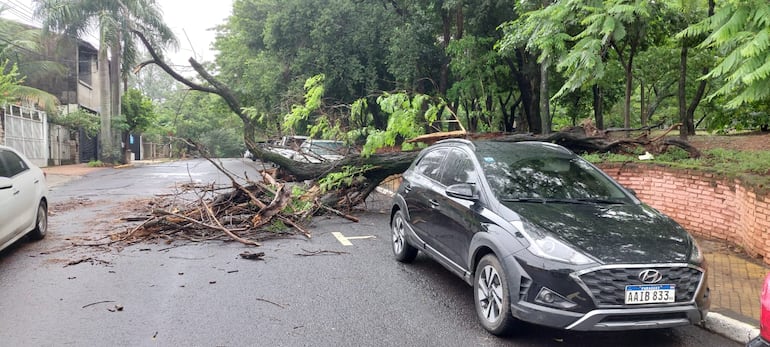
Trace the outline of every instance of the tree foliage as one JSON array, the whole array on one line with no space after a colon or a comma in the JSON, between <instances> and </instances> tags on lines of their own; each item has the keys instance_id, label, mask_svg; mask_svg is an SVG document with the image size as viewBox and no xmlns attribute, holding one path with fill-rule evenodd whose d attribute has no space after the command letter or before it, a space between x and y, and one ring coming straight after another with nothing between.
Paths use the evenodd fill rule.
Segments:
<instances>
[{"instance_id":1,"label":"tree foliage","mask_svg":"<svg viewBox=\"0 0 770 347\"><path fill-rule=\"evenodd\" d=\"M5 61L1 70L0 68L0 104L4 104L15 99L21 81L18 73L18 69L15 64L9 66L9 62Z\"/></svg>"},{"instance_id":2,"label":"tree foliage","mask_svg":"<svg viewBox=\"0 0 770 347\"><path fill-rule=\"evenodd\" d=\"M40 89L32 87L28 82L58 78L66 74L66 69L61 63L47 59L45 52L45 42L40 29L33 28L0 17L0 61L5 74L17 74L17 81L16 86L9 90L10 99L22 101L37 105L51 114L56 114L59 101L55 96ZM4 10L0 8L0 14Z\"/></svg>"},{"instance_id":3,"label":"tree foliage","mask_svg":"<svg viewBox=\"0 0 770 347\"><path fill-rule=\"evenodd\" d=\"M123 96L121 108L121 114L124 118L125 122L125 128L122 130L132 133L141 133L152 125L156 116L152 102L149 98L143 95L142 92L136 89L129 89Z\"/></svg>"},{"instance_id":4,"label":"tree foliage","mask_svg":"<svg viewBox=\"0 0 770 347\"><path fill-rule=\"evenodd\" d=\"M549 117L558 125L574 125L593 114L598 124L606 111L608 125L628 127L647 123L652 119L672 125L685 106L691 119L697 110L706 125L735 123L715 120L726 119L749 125L718 105L720 100L727 100L751 88L729 87L732 81L758 86L740 114L763 120L757 111L764 74L763 9L768 6L758 1L720 3L717 15L707 19L707 1L583 0L545 1L462 0L441 1L235 0L232 16L219 27L215 46L220 52L210 71L217 71L216 77L230 87L238 103L226 102L228 106L243 105L236 110L246 130L251 126L259 132L246 134L260 140L288 133L346 139L364 146L363 154L372 154L381 146L401 146L405 140L436 129L449 130L445 125L431 128L437 119L457 117L468 130L540 132L550 130ZM711 89L712 99L698 107L703 91ZM690 102L677 104L673 92ZM731 66L736 73L745 73L740 79L731 77ZM538 107L546 98L552 109ZM754 68L750 73L738 69L744 65ZM741 57L755 59L745 64ZM718 66L710 57L719 56Z\"/></svg>"},{"instance_id":5,"label":"tree foliage","mask_svg":"<svg viewBox=\"0 0 770 347\"><path fill-rule=\"evenodd\" d=\"M716 10L715 14L680 32L677 37L685 38L709 35L699 44L703 48L711 48L721 53L718 63L704 78L723 80L723 85L708 97L727 96L727 107L736 108L742 105L764 100L770 97L770 2L759 0L748 0L736 1L732 0L719 3L723 6Z\"/></svg>"}]
</instances>

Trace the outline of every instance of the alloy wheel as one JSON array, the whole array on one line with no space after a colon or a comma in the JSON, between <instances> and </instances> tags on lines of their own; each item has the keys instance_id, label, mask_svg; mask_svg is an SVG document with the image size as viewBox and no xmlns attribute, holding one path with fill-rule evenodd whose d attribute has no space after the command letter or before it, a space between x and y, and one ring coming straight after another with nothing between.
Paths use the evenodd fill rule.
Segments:
<instances>
[{"instance_id":1,"label":"alloy wheel","mask_svg":"<svg viewBox=\"0 0 770 347\"><path fill-rule=\"evenodd\" d=\"M496 269L492 265L488 265L483 268L478 280L478 297L479 305L482 309L484 318L490 322L496 322L499 318L503 308L503 290L500 277Z\"/></svg>"},{"instance_id":2,"label":"alloy wheel","mask_svg":"<svg viewBox=\"0 0 770 347\"><path fill-rule=\"evenodd\" d=\"M393 221L392 231L393 249L396 254L402 254L405 244L405 238L404 223L402 218L399 216Z\"/></svg>"}]
</instances>

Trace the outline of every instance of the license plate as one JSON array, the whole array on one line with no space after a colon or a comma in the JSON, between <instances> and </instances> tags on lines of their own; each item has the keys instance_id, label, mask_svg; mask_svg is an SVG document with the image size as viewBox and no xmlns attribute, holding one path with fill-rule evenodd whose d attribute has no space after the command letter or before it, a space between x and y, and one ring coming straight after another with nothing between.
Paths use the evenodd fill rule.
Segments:
<instances>
[{"instance_id":1,"label":"license plate","mask_svg":"<svg viewBox=\"0 0 770 347\"><path fill-rule=\"evenodd\" d=\"M671 284L663 284L659 285L629 285L625 287L625 304L637 304L660 303L670 303L675 302L675 285Z\"/></svg>"}]
</instances>

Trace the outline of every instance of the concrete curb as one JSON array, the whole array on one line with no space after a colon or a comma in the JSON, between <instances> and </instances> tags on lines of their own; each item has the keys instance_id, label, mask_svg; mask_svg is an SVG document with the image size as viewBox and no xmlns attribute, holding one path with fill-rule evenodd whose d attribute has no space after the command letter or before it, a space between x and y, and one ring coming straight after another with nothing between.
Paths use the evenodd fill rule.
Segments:
<instances>
[{"instance_id":1,"label":"concrete curb","mask_svg":"<svg viewBox=\"0 0 770 347\"><path fill-rule=\"evenodd\" d=\"M713 312L709 312L702 327L710 331L742 344L745 344L755 337L759 335L759 329L747 323Z\"/></svg>"}]
</instances>

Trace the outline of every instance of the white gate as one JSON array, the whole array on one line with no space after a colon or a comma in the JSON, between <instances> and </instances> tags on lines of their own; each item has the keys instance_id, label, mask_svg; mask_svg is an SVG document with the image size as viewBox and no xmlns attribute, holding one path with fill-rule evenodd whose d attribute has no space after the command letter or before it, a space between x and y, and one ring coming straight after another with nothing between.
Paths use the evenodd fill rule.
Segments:
<instances>
[{"instance_id":1,"label":"white gate","mask_svg":"<svg viewBox=\"0 0 770 347\"><path fill-rule=\"evenodd\" d=\"M47 136L47 117L45 112L21 106L7 104L4 108L4 122L5 128L4 135L4 144L21 152L35 164L42 167L47 166L48 161Z\"/></svg>"}]
</instances>

